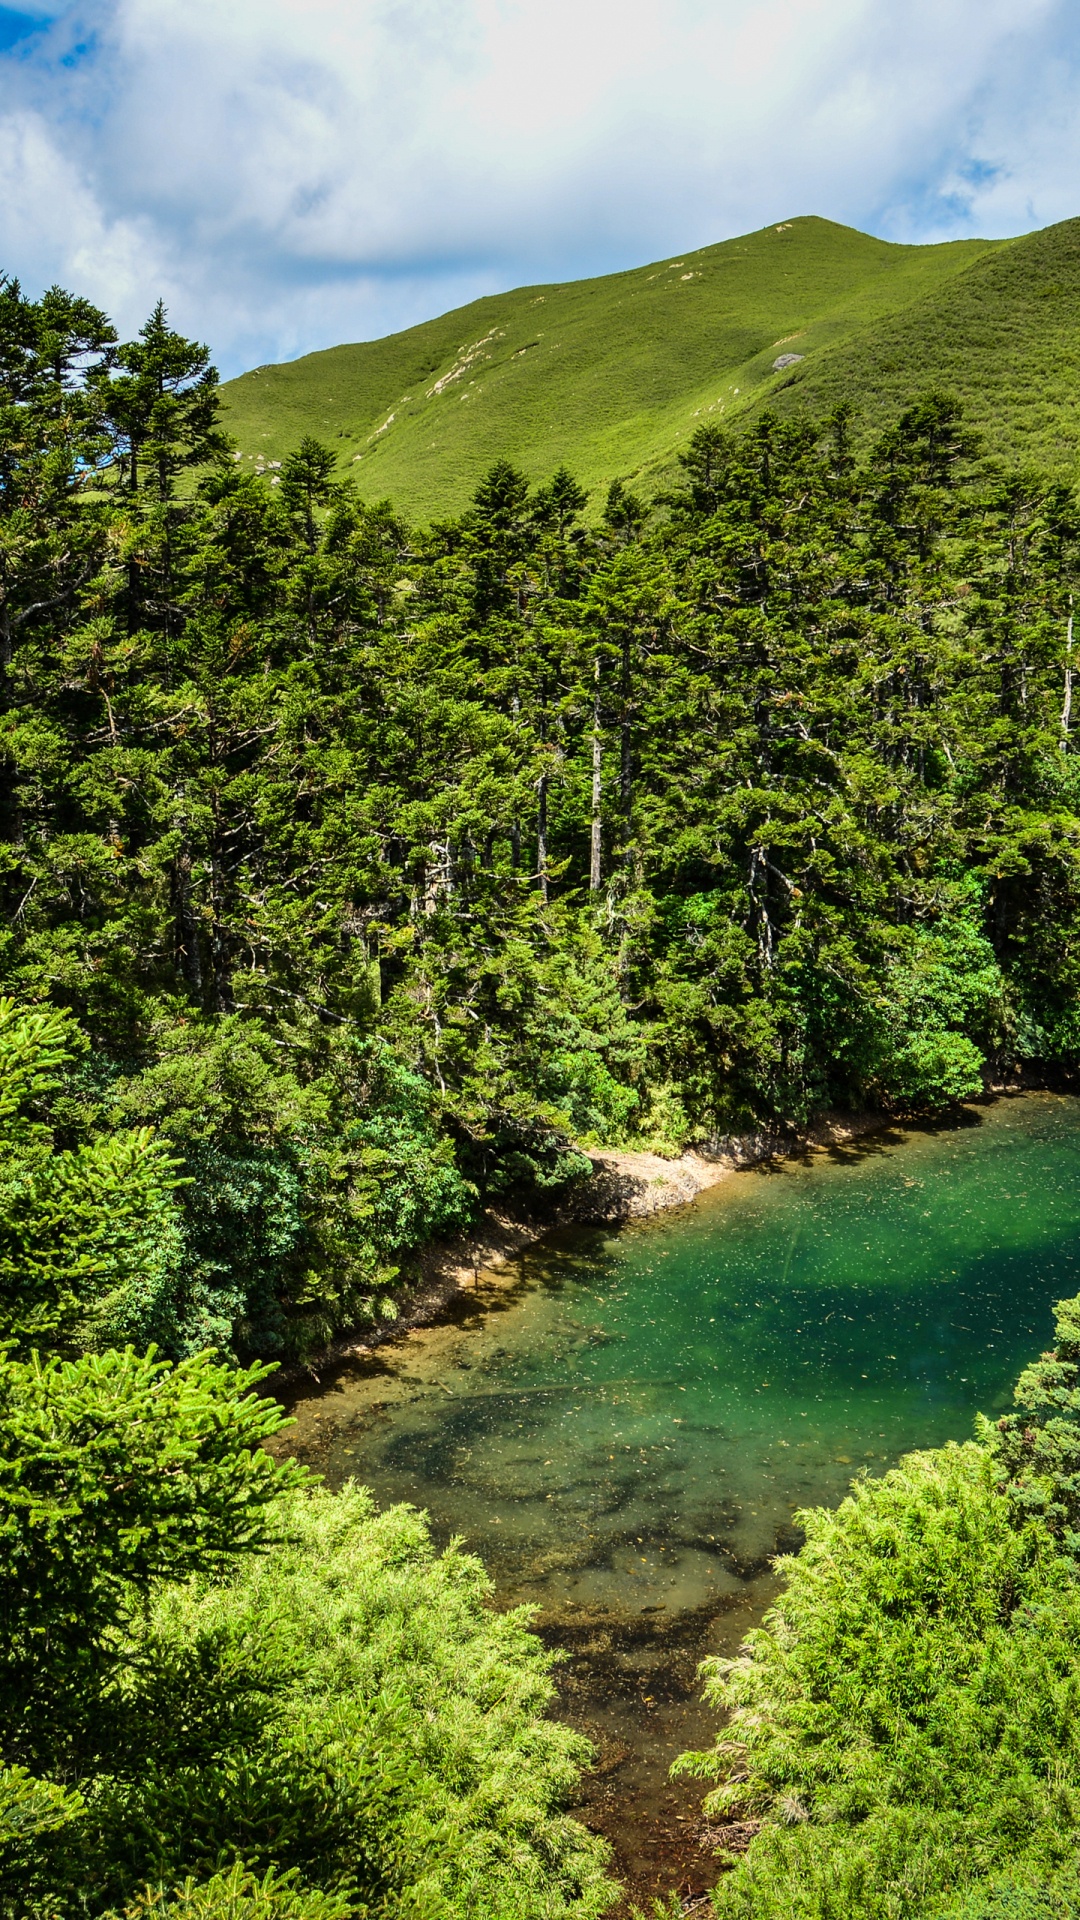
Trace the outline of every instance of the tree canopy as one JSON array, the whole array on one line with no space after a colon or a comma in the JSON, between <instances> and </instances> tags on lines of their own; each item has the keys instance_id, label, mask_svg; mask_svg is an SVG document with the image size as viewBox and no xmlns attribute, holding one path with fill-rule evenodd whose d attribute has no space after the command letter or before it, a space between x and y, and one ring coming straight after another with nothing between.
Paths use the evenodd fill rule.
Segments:
<instances>
[{"instance_id":1,"label":"tree canopy","mask_svg":"<svg viewBox=\"0 0 1080 1920\"><path fill-rule=\"evenodd\" d=\"M261 1391L269 1368L241 1369L206 1352L175 1361L105 1343L75 1358L0 1345L0 1911L6 1920L133 1920L137 1914L203 1915L208 1920L386 1920L415 1913L456 1920L599 1920L616 1894L605 1873L606 1849L564 1812L589 1748L579 1735L545 1721L552 1659L528 1628L528 1610L494 1614L483 1568L456 1548L436 1554L424 1517L403 1506L379 1515L361 1488L334 1495L262 1445L286 1423L281 1406ZM0 1188L8 1294L40 1303L42 1270L96 1285L118 1246L150 1245L161 1221L154 1183L102 1179L96 1149L68 1156L59 1181L87 1250L85 1267L65 1240L55 1254L60 1205L41 1204L42 1167ZM67 1037L65 1016L5 1011L4 1116L24 1155L43 1144L32 1103L54 1088Z\"/></svg>"},{"instance_id":2,"label":"tree canopy","mask_svg":"<svg viewBox=\"0 0 1080 1920\"><path fill-rule=\"evenodd\" d=\"M1072 646L1080 519L1068 489L984 463L955 401L932 395L898 419L865 461L852 457L849 409L816 427L764 419L740 437L699 424L682 457L682 483L651 504L622 479L592 503L565 468L535 489L504 459L483 476L462 519L421 530L355 498L329 450L309 438L276 469L241 470L220 435L210 359L157 309L135 344L118 344L106 318L56 289L37 303L5 286L0 374L0 789L0 981L14 997L70 1013L88 1044L65 1073L57 1144L69 1151L150 1125L174 1166L179 1242L168 1306L145 1304L143 1329L177 1353L215 1339L241 1353L304 1352L387 1302L412 1248L494 1196L532 1198L585 1173L580 1147L635 1139L667 1150L834 1105L935 1106L969 1095L989 1066L1068 1070L1076 1055L1078 850Z\"/></svg>"}]
</instances>

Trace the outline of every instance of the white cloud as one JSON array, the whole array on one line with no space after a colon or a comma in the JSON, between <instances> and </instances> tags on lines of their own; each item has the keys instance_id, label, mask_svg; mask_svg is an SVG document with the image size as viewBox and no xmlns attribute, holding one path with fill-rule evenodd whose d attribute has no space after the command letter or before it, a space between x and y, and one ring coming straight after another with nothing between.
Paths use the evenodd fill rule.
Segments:
<instances>
[{"instance_id":1,"label":"white cloud","mask_svg":"<svg viewBox=\"0 0 1080 1920\"><path fill-rule=\"evenodd\" d=\"M1080 33L1064 0L226 0L79 0L55 11L51 28L0 57L0 258L30 285L60 277L110 306L129 330L163 291L178 323L212 341L226 369L400 326L501 285L613 268L719 239L789 213L816 211L903 239L1018 230L1079 211L1080 116L1075 105Z\"/></svg>"},{"instance_id":2,"label":"white cloud","mask_svg":"<svg viewBox=\"0 0 1080 1920\"><path fill-rule=\"evenodd\" d=\"M60 268L79 283L80 290L101 301L124 302L138 296L147 265L147 249L153 245L153 234L141 232L137 221L109 217L79 171L77 164L61 150L44 118L31 110L15 110L0 117L0 196L7 271L14 271L29 284L39 286L53 279Z\"/></svg>"}]
</instances>

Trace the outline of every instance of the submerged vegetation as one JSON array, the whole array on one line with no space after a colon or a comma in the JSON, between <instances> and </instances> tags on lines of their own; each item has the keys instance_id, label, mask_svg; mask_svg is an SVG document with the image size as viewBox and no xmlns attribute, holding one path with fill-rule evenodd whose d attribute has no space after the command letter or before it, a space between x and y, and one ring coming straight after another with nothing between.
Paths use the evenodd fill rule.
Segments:
<instances>
[{"instance_id":1,"label":"submerged vegetation","mask_svg":"<svg viewBox=\"0 0 1080 1920\"><path fill-rule=\"evenodd\" d=\"M282 1422L251 1359L311 1353L337 1329L388 1309L412 1251L495 1197L529 1204L588 1175L583 1146L636 1139L671 1150L758 1121L799 1122L827 1103L937 1108L979 1091L988 1065L1076 1066L1080 820L1072 690L1080 515L1067 487L983 463L956 401L928 396L857 457L846 407L819 427L764 417L740 438L700 426L666 500L651 509L616 481L587 525L585 491L563 467L538 488L499 460L459 518L419 530L355 497L313 439L261 476L243 469L221 431L209 357L155 312L138 341L120 347L105 316L55 289L35 303L9 283L0 294L0 1384L0 1911L12 1915L589 1920L613 1904L602 1845L565 1815L585 1745L544 1718L550 1667L521 1614L495 1615L482 1568L453 1548L440 1556L409 1509L377 1515L359 1488L334 1498L262 1446ZM698 1769L719 1776L713 1810L764 1822L716 1900L732 1916L1020 1916L1075 1911L1079 1336L1072 1303L1056 1350L1021 1380L1018 1412L968 1446L916 1457L808 1527L783 1600L742 1661L710 1682L735 1719Z\"/></svg>"}]
</instances>

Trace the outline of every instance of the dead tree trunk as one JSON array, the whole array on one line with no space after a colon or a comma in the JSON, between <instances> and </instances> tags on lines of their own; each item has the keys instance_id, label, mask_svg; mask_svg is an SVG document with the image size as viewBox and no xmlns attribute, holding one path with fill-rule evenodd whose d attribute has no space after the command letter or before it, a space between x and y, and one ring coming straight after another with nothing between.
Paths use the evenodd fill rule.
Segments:
<instances>
[{"instance_id":1,"label":"dead tree trunk","mask_svg":"<svg viewBox=\"0 0 1080 1920\"><path fill-rule=\"evenodd\" d=\"M537 840L537 868L539 889L543 901L547 904L548 898L547 843L548 822L547 817L547 794L548 782L546 774L541 774L538 784Z\"/></svg>"}]
</instances>

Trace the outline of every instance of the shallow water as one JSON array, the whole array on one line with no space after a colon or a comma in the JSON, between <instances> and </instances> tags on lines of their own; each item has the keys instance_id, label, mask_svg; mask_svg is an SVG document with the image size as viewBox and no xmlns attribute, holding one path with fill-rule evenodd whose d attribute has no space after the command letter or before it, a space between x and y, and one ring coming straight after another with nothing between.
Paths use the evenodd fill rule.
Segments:
<instances>
[{"instance_id":1,"label":"shallow water","mask_svg":"<svg viewBox=\"0 0 1080 1920\"><path fill-rule=\"evenodd\" d=\"M385 1500L407 1499L428 1509L439 1537L461 1533L493 1571L501 1599L534 1601L551 1636L572 1648L563 1694L614 1754L610 1771L655 1799L673 1752L709 1736L692 1677L700 1653L738 1640L776 1590L771 1557L798 1544L797 1509L840 1500L856 1472L880 1473L904 1451L970 1435L976 1409L992 1414L1008 1404L1018 1370L1049 1342L1053 1300L1080 1290L1080 1100L1036 1093L971 1110L957 1126L910 1130L732 1176L690 1206L619 1231L579 1231L542 1242L463 1302L455 1323L404 1337L299 1406L296 1445L336 1483L355 1474Z\"/></svg>"}]
</instances>

